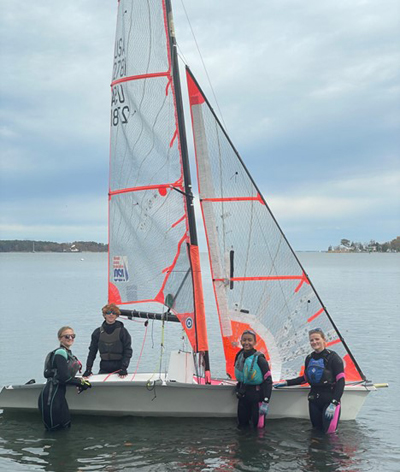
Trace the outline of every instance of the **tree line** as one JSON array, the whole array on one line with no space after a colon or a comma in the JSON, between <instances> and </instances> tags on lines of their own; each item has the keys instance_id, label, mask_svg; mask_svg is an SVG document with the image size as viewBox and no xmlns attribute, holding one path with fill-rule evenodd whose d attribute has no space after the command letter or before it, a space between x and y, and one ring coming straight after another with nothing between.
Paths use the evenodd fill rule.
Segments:
<instances>
[{"instance_id":1,"label":"tree line","mask_svg":"<svg viewBox=\"0 0 400 472\"><path fill-rule=\"evenodd\" d=\"M341 239L340 245L336 246L329 246L328 252L400 252L400 235L398 237L389 242L381 243L372 240L368 243L354 242L348 239Z\"/></svg>"},{"instance_id":2,"label":"tree line","mask_svg":"<svg viewBox=\"0 0 400 472\"><path fill-rule=\"evenodd\" d=\"M75 241L71 243L59 243L48 241L20 240L0 240L0 252L108 252L108 244L99 243L92 241Z\"/></svg>"}]
</instances>

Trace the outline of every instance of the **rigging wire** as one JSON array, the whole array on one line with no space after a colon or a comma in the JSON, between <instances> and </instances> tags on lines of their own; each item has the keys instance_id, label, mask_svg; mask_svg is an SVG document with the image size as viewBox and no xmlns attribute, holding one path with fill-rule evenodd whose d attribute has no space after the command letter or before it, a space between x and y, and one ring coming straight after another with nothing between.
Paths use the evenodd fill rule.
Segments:
<instances>
[{"instance_id":1,"label":"rigging wire","mask_svg":"<svg viewBox=\"0 0 400 472\"><path fill-rule=\"evenodd\" d=\"M145 329L145 331L141 349L137 363L134 373L131 379L131 381L133 381L137 372L141 359L144 347L145 344L148 327L148 320L144 323Z\"/></svg>"},{"instance_id":2,"label":"rigging wire","mask_svg":"<svg viewBox=\"0 0 400 472\"><path fill-rule=\"evenodd\" d=\"M182 7L184 11L187 20L199 55L210 87L220 116L226 132L228 131L227 127L225 122L215 93L209 76L208 71L202 56L196 37L189 18L187 11L184 4L184 0L181 0ZM184 57L183 53L178 53L184 63L188 66L188 64ZM178 44L179 52L181 50Z\"/></svg>"}]
</instances>

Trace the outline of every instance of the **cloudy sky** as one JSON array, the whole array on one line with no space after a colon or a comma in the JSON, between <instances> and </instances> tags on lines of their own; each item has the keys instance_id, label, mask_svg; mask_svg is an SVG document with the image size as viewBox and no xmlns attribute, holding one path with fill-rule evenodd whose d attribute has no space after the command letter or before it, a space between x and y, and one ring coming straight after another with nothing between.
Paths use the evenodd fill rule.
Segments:
<instances>
[{"instance_id":1,"label":"cloudy sky","mask_svg":"<svg viewBox=\"0 0 400 472\"><path fill-rule=\"evenodd\" d=\"M249 2L230 0L175 0L173 4L179 48L217 111L218 107L231 138L293 246L297 250L323 250L345 238L356 241L388 241L400 235L400 9L398 0L256 0ZM1 76L0 129L1 172L0 177L0 239L36 239L62 242L80 240L107 241L107 212L110 86L117 0L36 0L0 1ZM187 12L217 99L216 103L188 24L183 6Z\"/></svg>"}]
</instances>

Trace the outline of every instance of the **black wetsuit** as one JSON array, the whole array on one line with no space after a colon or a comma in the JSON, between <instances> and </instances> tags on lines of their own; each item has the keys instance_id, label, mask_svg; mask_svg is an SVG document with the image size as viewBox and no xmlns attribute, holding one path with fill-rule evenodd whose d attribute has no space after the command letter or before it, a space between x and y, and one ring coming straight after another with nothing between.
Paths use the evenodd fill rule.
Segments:
<instances>
[{"instance_id":1,"label":"black wetsuit","mask_svg":"<svg viewBox=\"0 0 400 472\"><path fill-rule=\"evenodd\" d=\"M131 337L121 321L116 321L112 324L109 324L104 321L100 328L97 328L92 334L86 366L86 371L91 371L98 350L101 358L99 374L112 373L122 369L127 370L132 356Z\"/></svg>"},{"instance_id":2,"label":"black wetsuit","mask_svg":"<svg viewBox=\"0 0 400 472\"><path fill-rule=\"evenodd\" d=\"M260 353L257 359L258 365L261 371L263 379L261 384L257 385L247 385L239 381L236 387L237 396L239 397L237 413L238 422L239 426L246 426L250 423L256 428L259 421L259 404L266 398L268 403L271 397L272 385L272 379L268 363L264 355ZM237 354L235 358L235 364L242 352L245 359L257 352L255 349L246 352L242 348Z\"/></svg>"},{"instance_id":3,"label":"black wetsuit","mask_svg":"<svg viewBox=\"0 0 400 472\"><path fill-rule=\"evenodd\" d=\"M312 426L325 432L333 432L337 427L340 416L340 400L344 390L345 385L344 368L343 362L339 355L333 351L325 349L320 353L314 352L307 356L305 363L305 374L299 377L287 381L287 386L298 385L308 382L312 388L308 396L309 402L309 413ZM308 367L311 360L317 361L322 359L325 368L320 382L314 383L312 378L307 378ZM325 416L326 409L332 401L338 403L334 418L328 420Z\"/></svg>"},{"instance_id":4,"label":"black wetsuit","mask_svg":"<svg viewBox=\"0 0 400 472\"><path fill-rule=\"evenodd\" d=\"M81 369L81 364L71 351L62 346L49 354L48 359L45 368L45 375L47 382L42 391L39 397L38 406L41 413L43 422L47 430L52 431L70 427L71 422L68 404L66 400L66 391L67 385L74 386L82 385L80 379L75 378L76 373Z\"/></svg>"}]
</instances>

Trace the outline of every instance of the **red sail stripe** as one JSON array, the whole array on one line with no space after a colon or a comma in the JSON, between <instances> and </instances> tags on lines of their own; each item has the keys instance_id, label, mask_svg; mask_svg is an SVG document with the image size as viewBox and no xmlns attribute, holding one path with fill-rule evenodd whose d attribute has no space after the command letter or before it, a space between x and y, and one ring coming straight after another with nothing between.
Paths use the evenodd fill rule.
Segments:
<instances>
[{"instance_id":1,"label":"red sail stripe","mask_svg":"<svg viewBox=\"0 0 400 472\"><path fill-rule=\"evenodd\" d=\"M296 294L299 291L303 284L304 283L310 284L306 274L303 272L301 279L301 280L300 284L296 287L295 292Z\"/></svg>"},{"instance_id":2,"label":"red sail stripe","mask_svg":"<svg viewBox=\"0 0 400 472\"><path fill-rule=\"evenodd\" d=\"M324 312L324 308L321 308L321 309L309 318L308 318L307 322L311 322L312 321L316 318L322 313Z\"/></svg>"},{"instance_id":3,"label":"red sail stripe","mask_svg":"<svg viewBox=\"0 0 400 472\"><path fill-rule=\"evenodd\" d=\"M111 191L110 189L109 194L109 196L115 195L132 192L149 190L156 189L166 189L171 188L175 186L176 188L176 183L169 183L167 184L160 184L145 186L135 187Z\"/></svg>"},{"instance_id":4,"label":"red sail stripe","mask_svg":"<svg viewBox=\"0 0 400 472\"><path fill-rule=\"evenodd\" d=\"M175 227L180 223L186 218L186 215L183 216L170 227L174 228Z\"/></svg>"},{"instance_id":5,"label":"red sail stripe","mask_svg":"<svg viewBox=\"0 0 400 472\"><path fill-rule=\"evenodd\" d=\"M167 273L167 275L164 281L162 286L161 291L163 290L170 273L171 273L179 257L181 247L184 241L187 240L187 235L186 232L179 242L177 252L171 265L167 267L162 270L162 273Z\"/></svg>"},{"instance_id":6,"label":"red sail stripe","mask_svg":"<svg viewBox=\"0 0 400 472\"><path fill-rule=\"evenodd\" d=\"M341 341L340 339L336 339L336 340L331 341L326 344L326 346L332 346L332 345L340 343Z\"/></svg>"},{"instance_id":7,"label":"red sail stripe","mask_svg":"<svg viewBox=\"0 0 400 472\"><path fill-rule=\"evenodd\" d=\"M170 71L166 71L166 72L153 73L149 74L144 74L133 76L125 77L116 80L111 83L111 87L120 84L118 83L122 83L130 81L143 79L150 78L166 77L169 78L170 76Z\"/></svg>"},{"instance_id":8,"label":"red sail stripe","mask_svg":"<svg viewBox=\"0 0 400 472\"><path fill-rule=\"evenodd\" d=\"M177 138L178 134L178 130L176 129L174 134L171 140L169 147L172 148L173 145L176 138Z\"/></svg>"},{"instance_id":9,"label":"red sail stripe","mask_svg":"<svg viewBox=\"0 0 400 472\"><path fill-rule=\"evenodd\" d=\"M167 97L169 92L168 91L171 86L172 82L172 77L169 77L169 78L166 88L166 95Z\"/></svg>"},{"instance_id":10,"label":"red sail stripe","mask_svg":"<svg viewBox=\"0 0 400 472\"><path fill-rule=\"evenodd\" d=\"M303 276L264 276L260 277L241 277L225 278L213 279L214 282L227 280L235 282L235 281L239 282L244 281L255 281L276 280L301 280Z\"/></svg>"},{"instance_id":11,"label":"red sail stripe","mask_svg":"<svg viewBox=\"0 0 400 472\"><path fill-rule=\"evenodd\" d=\"M263 204L264 204L263 200L261 199L259 195L256 196L258 197L225 197L209 198L205 198L201 199L202 202L209 201L213 202L232 201L258 201Z\"/></svg>"}]
</instances>

